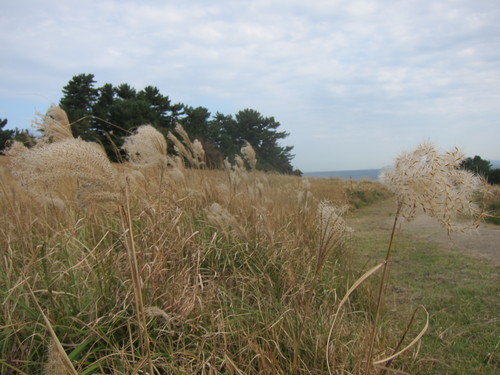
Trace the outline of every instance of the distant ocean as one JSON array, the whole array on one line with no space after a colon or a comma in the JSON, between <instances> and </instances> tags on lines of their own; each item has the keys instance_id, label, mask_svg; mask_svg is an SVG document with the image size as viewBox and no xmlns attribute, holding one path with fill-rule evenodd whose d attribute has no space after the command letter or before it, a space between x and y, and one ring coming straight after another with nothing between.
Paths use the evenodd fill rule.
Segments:
<instances>
[{"instance_id":1,"label":"distant ocean","mask_svg":"<svg viewBox=\"0 0 500 375\"><path fill-rule=\"evenodd\" d=\"M302 177L321 178L337 178L358 180L365 179L375 180L374 181L378 180L379 175L384 169L367 169L365 170L355 170L335 171L313 172L304 172Z\"/></svg>"}]
</instances>

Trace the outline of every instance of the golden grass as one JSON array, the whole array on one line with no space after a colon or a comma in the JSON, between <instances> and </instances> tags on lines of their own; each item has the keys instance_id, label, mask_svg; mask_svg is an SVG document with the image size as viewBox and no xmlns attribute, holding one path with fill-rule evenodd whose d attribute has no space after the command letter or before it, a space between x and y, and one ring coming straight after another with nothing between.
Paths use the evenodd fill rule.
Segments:
<instances>
[{"instance_id":1,"label":"golden grass","mask_svg":"<svg viewBox=\"0 0 500 375\"><path fill-rule=\"evenodd\" d=\"M367 272L349 270L348 229L343 217L351 211L391 195L380 183L334 179L306 179L256 171L255 151L246 143L232 165L226 158L223 171L205 170L201 142L191 140L180 124L175 127L180 138L168 133L178 157L168 156L166 140L151 126L142 126L125 140L123 150L128 153L129 162L119 165L111 163L99 145L72 138L65 114L52 106L40 125L46 136L33 149L15 148L0 166L0 248L5 249L0 264L0 280L3 284L0 345L2 370L33 373L68 371L72 373L281 374L371 374L392 363L392 359L418 342L428 325L406 347L389 347L381 338L379 321L387 268L398 218L412 219L418 206L451 230L463 228L455 223L456 213L476 215L478 211L469 203L480 182L476 177L456 169L461 154L456 150L440 155L427 143L397 159L395 169L385 174L386 183L394 190L398 204L385 261ZM359 286L380 268L382 272L376 302Z\"/></svg>"},{"instance_id":2,"label":"golden grass","mask_svg":"<svg viewBox=\"0 0 500 375\"><path fill-rule=\"evenodd\" d=\"M370 296L357 287L375 271L349 271L349 240L344 217L352 210L391 195L381 184L368 181L346 181L338 179L307 179L255 171L255 154L247 143L233 165L226 159L223 171L205 170L200 142L191 141L180 125L175 128L181 139L169 133L178 154L177 158L167 157L165 140L151 127L143 126L124 142L130 161L122 165L112 164L98 145L69 137L64 120L50 136L51 142L42 142L32 149L18 149L0 170L0 247L4 250L0 268L0 281L3 285L0 346L2 370L37 374L55 364L74 373L225 374L362 374L372 372L372 352L386 359L401 349L388 347L376 334L366 335L379 329ZM48 119L51 126L65 116Z\"/></svg>"},{"instance_id":3,"label":"golden grass","mask_svg":"<svg viewBox=\"0 0 500 375\"><path fill-rule=\"evenodd\" d=\"M39 303L77 372L94 371L128 374L138 370L157 373L238 373L253 374L328 373L327 358L338 373L345 371L360 373L367 320L356 314L339 316L338 329L332 334L330 352L326 352L329 329L340 299L352 279L340 251L323 255L321 271L318 276L319 224L317 220L318 205L325 200L340 205L349 205L349 191L380 191L381 196L388 193L379 184L336 180L309 180L268 173L239 171L237 182L231 179L227 171L221 171L113 165L118 176L124 176L129 203L82 205L78 200L79 176L72 171L61 180L65 209L58 209L48 201L36 199L11 176L2 180L0 228L1 246L5 251L0 273L3 285L1 326L8 328L1 333L3 368L15 368L26 373L37 373L57 356L52 350L53 340L35 309ZM223 209L218 221L209 215L214 203Z\"/></svg>"},{"instance_id":4,"label":"golden grass","mask_svg":"<svg viewBox=\"0 0 500 375\"><path fill-rule=\"evenodd\" d=\"M9 165L11 160L11 157L3 155L0 155L0 167L3 168L8 168Z\"/></svg>"}]
</instances>

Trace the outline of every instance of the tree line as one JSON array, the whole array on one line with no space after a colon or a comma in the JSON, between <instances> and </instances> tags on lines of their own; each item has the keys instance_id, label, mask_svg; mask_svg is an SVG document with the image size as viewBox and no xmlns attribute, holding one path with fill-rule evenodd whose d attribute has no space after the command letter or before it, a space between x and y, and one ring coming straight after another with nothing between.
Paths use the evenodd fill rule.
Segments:
<instances>
[{"instance_id":1,"label":"tree line","mask_svg":"<svg viewBox=\"0 0 500 375\"><path fill-rule=\"evenodd\" d=\"M484 159L477 155L473 157L468 157L463 160L460 165L461 168L468 170L481 176L485 177L490 184L500 184L500 169L497 168L493 169L490 161Z\"/></svg>"},{"instance_id":2,"label":"tree line","mask_svg":"<svg viewBox=\"0 0 500 375\"><path fill-rule=\"evenodd\" d=\"M122 158L119 151L125 136L131 135L138 126L146 124L152 125L165 136L175 128L176 123L180 123L192 138L200 141L205 149L206 165L212 168L218 168L226 157L232 162L246 142L250 143L256 152L258 170L275 171L287 174L302 174L299 170L294 169L291 163L293 146L280 146L279 142L290 134L279 130L280 124L272 117L266 117L253 109L241 110L233 116L218 112L213 116L206 107L194 107L180 103L172 103L168 96L163 95L157 87L151 86L138 90L126 83L117 86L107 83L97 88L94 74L80 74L74 76L63 88L59 106L67 113L74 136L89 141L98 142L103 145L111 159L117 161ZM8 120L0 120L0 151L4 148L9 140L17 140L29 145L34 142L34 136L27 131L21 130L3 130Z\"/></svg>"},{"instance_id":3,"label":"tree line","mask_svg":"<svg viewBox=\"0 0 500 375\"><path fill-rule=\"evenodd\" d=\"M180 123L191 137L200 141L205 149L207 167L218 168L226 157L232 161L247 141L255 150L258 162L257 168L261 170L272 171L288 174L301 174L291 166L293 146L280 146L279 142L290 134L279 130L280 124L272 117L266 117L253 109L241 110L233 116L219 113L212 115L206 107L194 107L180 103L172 103L168 96L163 95L157 87L151 86L138 90L126 83L117 86L107 83L100 87L95 86L96 82L93 74L80 74L73 77L62 90L63 95L59 103L60 107L65 110L72 125L73 135L89 141L96 141L103 145L111 159L116 161L121 158L119 150L125 136L130 135L139 125L150 124L166 136L171 131L175 128L176 123Z\"/></svg>"}]
</instances>

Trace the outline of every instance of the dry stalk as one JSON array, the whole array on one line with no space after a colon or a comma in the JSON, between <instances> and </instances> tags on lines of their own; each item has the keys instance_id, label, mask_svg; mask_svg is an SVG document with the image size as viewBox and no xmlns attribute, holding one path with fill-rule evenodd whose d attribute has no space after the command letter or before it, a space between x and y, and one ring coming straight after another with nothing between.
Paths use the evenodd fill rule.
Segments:
<instances>
[{"instance_id":1,"label":"dry stalk","mask_svg":"<svg viewBox=\"0 0 500 375\"><path fill-rule=\"evenodd\" d=\"M74 367L71 361L67 355L58 338L48 318L43 311L43 310L39 304L37 299L33 292L33 291L28 283L26 283L27 288L35 303L36 307L43 319L45 323L47 329L52 339L52 343L55 347L58 354L58 360L62 361L67 371L71 374L78 375L78 373Z\"/></svg>"},{"instance_id":2,"label":"dry stalk","mask_svg":"<svg viewBox=\"0 0 500 375\"><path fill-rule=\"evenodd\" d=\"M450 232L461 231L478 226L478 221L483 217L483 213L472 201L476 192L483 189L484 181L470 172L459 169L460 162L465 156L456 148L441 155L431 143L422 143L412 152L404 153L396 159L394 170L387 171L381 176L381 180L396 194L397 204L397 210L395 216L380 282L373 326L370 336L370 344L368 353L365 373L369 374L373 365L381 361L372 363L375 336L385 283L386 274L398 219L402 217L409 221L415 217L417 209L421 208L425 214L438 220L438 222ZM473 219L469 222L463 223L457 221L458 215L467 215Z\"/></svg>"},{"instance_id":3,"label":"dry stalk","mask_svg":"<svg viewBox=\"0 0 500 375\"><path fill-rule=\"evenodd\" d=\"M139 328L139 339L141 347L141 351L147 360L149 368L149 374L154 375L153 366L150 348L150 340L147 327L146 318L142 293L142 282L140 274L133 232L130 210L130 206L127 192L125 192L125 205L120 205L120 214L122 227L125 237L125 245L127 250L129 265L132 277L135 307Z\"/></svg>"}]
</instances>

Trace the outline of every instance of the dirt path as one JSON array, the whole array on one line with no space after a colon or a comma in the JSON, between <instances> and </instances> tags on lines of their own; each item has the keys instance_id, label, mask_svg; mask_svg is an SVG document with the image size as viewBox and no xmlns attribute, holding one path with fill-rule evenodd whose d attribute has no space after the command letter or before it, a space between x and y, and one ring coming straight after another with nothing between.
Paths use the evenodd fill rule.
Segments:
<instances>
[{"instance_id":1,"label":"dirt path","mask_svg":"<svg viewBox=\"0 0 500 375\"><path fill-rule=\"evenodd\" d=\"M448 236L447 231L439 225L437 221L422 213L417 216L414 220L410 222L402 223L401 230L410 232L418 238L426 241L435 242L440 244L451 250L458 251L472 257L476 257L488 260L496 264L500 264L500 226L484 223L477 229L469 231L465 233L454 233ZM378 229L386 228L389 232L393 222L393 214L395 211L395 203L391 200L387 200L376 204L363 210L364 212L359 216L355 215L351 223L355 227Z\"/></svg>"},{"instance_id":2,"label":"dirt path","mask_svg":"<svg viewBox=\"0 0 500 375\"><path fill-rule=\"evenodd\" d=\"M500 226L485 223L481 224L479 228L462 233L454 233L449 236L446 231L434 219L422 214L415 218L415 220L405 225L406 229L411 231L421 238L433 242L437 242L446 246L450 249L457 250L470 256L484 258L500 265Z\"/></svg>"},{"instance_id":3,"label":"dirt path","mask_svg":"<svg viewBox=\"0 0 500 375\"><path fill-rule=\"evenodd\" d=\"M403 223L396 234L386 285L384 323L382 329L403 332L417 306L424 306L430 317L428 329L422 340L415 363L408 357L402 360L408 367L402 369L407 373L418 375L464 374L498 374L500 363L496 354L498 349L500 301L498 297L500 292L500 226L485 225L468 234L453 234L450 240L446 231L436 221L421 214L411 223ZM355 270L365 270L381 261L385 255L393 223L396 206L394 200L387 200L353 212L347 219L348 224L354 228L352 262ZM373 279L373 288L378 288L378 279Z\"/></svg>"}]
</instances>

